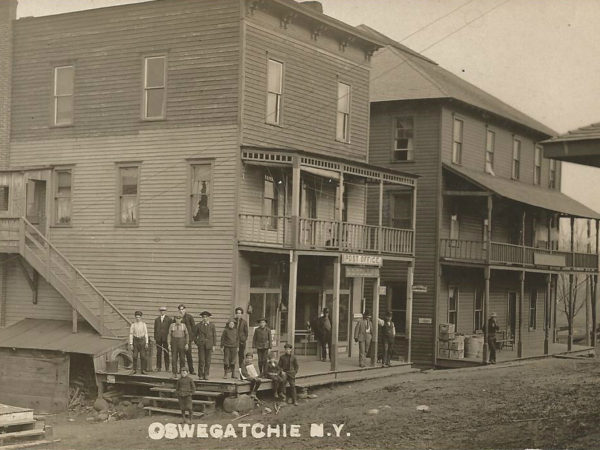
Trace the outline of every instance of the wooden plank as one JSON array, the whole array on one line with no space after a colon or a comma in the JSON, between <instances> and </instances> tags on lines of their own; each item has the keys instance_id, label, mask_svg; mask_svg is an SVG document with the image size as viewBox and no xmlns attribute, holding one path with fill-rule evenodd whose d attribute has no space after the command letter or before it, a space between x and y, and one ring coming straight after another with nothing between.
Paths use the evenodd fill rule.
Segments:
<instances>
[{"instance_id":1,"label":"wooden plank","mask_svg":"<svg viewBox=\"0 0 600 450\"><path fill-rule=\"evenodd\" d=\"M211 397L218 397L222 396L222 392L204 391L200 390L196 390L192 395L197 395ZM173 393L175 393L176 390L173 388L154 387L149 390L156 392Z\"/></svg>"},{"instance_id":2,"label":"wooden plank","mask_svg":"<svg viewBox=\"0 0 600 450\"><path fill-rule=\"evenodd\" d=\"M178 403L179 402L178 398L163 397L143 396L142 398L146 400L150 400L158 402L174 403ZM215 405L215 401L211 400L205 400L193 399L192 402L193 404L200 405L214 406Z\"/></svg>"},{"instance_id":3,"label":"wooden plank","mask_svg":"<svg viewBox=\"0 0 600 450\"><path fill-rule=\"evenodd\" d=\"M178 415L177 416L181 415L181 411L178 409L171 409L151 406L147 406L143 408L145 409L144 410L148 411L150 415L154 412L166 414ZM194 417L203 417L205 414L202 412L193 411L192 413Z\"/></svg>"}]
</instances>

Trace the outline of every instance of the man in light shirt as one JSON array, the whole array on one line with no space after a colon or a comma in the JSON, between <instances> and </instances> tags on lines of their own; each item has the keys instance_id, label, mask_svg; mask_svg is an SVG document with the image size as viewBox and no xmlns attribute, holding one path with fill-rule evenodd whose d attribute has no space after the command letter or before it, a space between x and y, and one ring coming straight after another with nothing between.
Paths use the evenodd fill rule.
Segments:
<instances>
[{"instance_id":1,"label":"man in light shirt","mask_svg":"<svg viewBox=\"0 0 600 450\"><path fill-rule=\"evenodd\" d=\"M146 374L145 370L146 368L146 351L148 347L148 332L146 324L142 320L142 311L135 311L135 322L130 325L129 344L130 348L133 352L133 374L137 374L137 366L138 354L141 358L141 373Z\"/></svg>"},{"instance_id":2,"label":"man in light shirt","mask_svg":"<svg viewBox=\"0 0 600 450\"><path fill-rule=\"evenodd\" d=\"M354 334L355 342L358 342L359 346L359 367L365 367L366 365L367 354L370 348L372 337L373 324L371 319L372 317L369 311L365 311L363 314L363 319L358 322L355 327Z\"/></svg>"}]
</instances>

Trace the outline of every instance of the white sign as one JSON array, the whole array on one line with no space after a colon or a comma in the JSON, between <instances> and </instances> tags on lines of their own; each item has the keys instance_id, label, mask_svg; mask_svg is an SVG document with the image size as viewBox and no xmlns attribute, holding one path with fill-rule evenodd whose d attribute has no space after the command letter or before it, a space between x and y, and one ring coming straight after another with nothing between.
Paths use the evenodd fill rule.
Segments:
<instances>
[{"instance_id":1,"label":"white sign","mask_svg":"<svg viewBox=\"0 0 600 450\"><path fill-rule=\"evenodd\" d=\"M345 269L345 276L348 278L379 278L380 274L379 272L379 268L375 267L346 266Z\"/></svg>"},{"instance_id":2,"label":"white sign","mask_svg":"<svg viewBox=\"0 0 600 450\"><path fill-rule=\"evenodd\" d=\"M418 321L419 324L432 324L432 319L430 318L419 318Z\"/></svg>"},{"instance_id":3,"label":"white sign","mask_svg":"<svg viewBox=\"0 0 600 450\"><path fill-rule=\"evenodd\" d=\"M413 293L427 293L428 289L427 290L427 286L423 285L413 285L412 288Z\"/></svg>"},{"instance_id":4,"label":"white sign","mask_svg":"<svg viewBox=\"0 0 600 450\"><path fill-rule=\"evenodd\" d=\"M383 264L383 259L381 256L377 256L357 254L342 254L342 264L363 265L370 266L374 266L381 267Z\"/></svg>"},{"instance_id":5,"label":"white sign","mask_svg":"<svg viewBox=\"0 0 600 450\"><path fill-rule=\"evenodd\" d=\"M387 286L379 286L379 295L387 295Z\"/></svg>"}]
</instances>

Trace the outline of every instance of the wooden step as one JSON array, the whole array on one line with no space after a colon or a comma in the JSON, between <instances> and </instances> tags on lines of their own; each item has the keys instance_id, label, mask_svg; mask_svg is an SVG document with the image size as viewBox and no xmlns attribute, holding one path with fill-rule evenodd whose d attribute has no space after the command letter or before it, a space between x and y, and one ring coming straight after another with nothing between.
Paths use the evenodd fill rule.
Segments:
<instances>
[{"instance_id":1,"label":"wooden step","mask_svg":"<svg viewBox=\"0 0 600 450\"><path fill-rule=\"evenodd\" d=\"M26 438L39 438L45 435L44 429L35 429L31 430L28 430L15 432L5 433L0 434L0 443L11 440L23 440Z\"/></svg>"},{"instance_id":2,"label":"wooden step","mask_svg":"<svg viewBox=\"0 0 600 450\"><path fill-rule=\"evenodd\" d=\"M180 410L164 408L157 407L151 406L147 406L149 407L144 407L144 410L148 411L148 415L152 415L152 412L156 412L160 413L169 414L180 416L181 415L181 411ZM203 417L205 413L193 411L195 412L192 412L193 417Z\"/></svg>"},{"instance_id":3,"label":"wooden step","mask_svg":"<svg viewBox=\"0 0 600 450\"><path fill-rule=\"evenodd\" d=\"M25 420L21 421L17 421L9 423L1 424L0 425L0 431L3 429L14 427L19 427L28 425L33 426L35 425L36 421L34 420Z\"/></svg>"},{"instance_id":4,"label":"wooden step","mask_svg":"<svg viewBox=\"0 0 600 450\"><path fill-rule=\"evenodd\" d=\"M178 398L166 397L145 396L141 399L163 402L177 403L179 402ZM193 399L192 402L193 404L213 406L215 405L215 401L211 400L199 400Z\"/></svg>"},{"instance_id":5,"label":"wooden step","mask_svg":"<svg viewBox=\"0 0 600 450\"><path fill-rule=\"evenodd\" d=\"M216 398L221 396L224 394L221 392L205 391L201 391L197 390L192 394L195 395L199 395L209 397L214 397ZM156 392L173 393L175 393L176 389L172 388L158 387L154 387L149 390Z\"/></svg>"}]
</instances>

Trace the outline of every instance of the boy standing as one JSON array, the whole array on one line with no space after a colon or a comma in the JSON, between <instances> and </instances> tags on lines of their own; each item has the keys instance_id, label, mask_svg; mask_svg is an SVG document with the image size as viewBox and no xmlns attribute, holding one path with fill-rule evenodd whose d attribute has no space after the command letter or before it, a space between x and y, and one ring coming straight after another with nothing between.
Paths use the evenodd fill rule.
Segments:
<instances>
[{"instance_id":1,"label":"boy standing","mask_svg":"<svg viewBox=\"0 0 600 450\"><path fill-rule=\"evenodd\" d=\"M242 367L245 357L246 343L248 336L248 324L243 318L244 310L240 307L235 307L235 320L239 343L238 350L239 367Z\"/></svg>"},{"instance_id":2,"label":"boy standing","mask_svg":"<svg viewBox=\"0 0 600 450\"><path fill-rule=\"evenodd\" d=\"M231 378L235 378L235 361L239 343L237 330L235 327L235 320L230 319L227 323L225 328L222 333L221 338L221 346L223 350L224 358L224 378L227 378L229 370L231 373Z\"/></svg>"},{"instance_id":3,"label":"boy standing","mask_svg":"<svg viewBox=\"0 0 600 450\"><path fill-rule=\"evenodd\" d=\"M268 353L271 348L271 332L267 325L266 318L262 318L258 320L259 327L255 328L253 339L253 348L257 350L258 356L258 360L259 372L262 374L265 370L267 362Z\"/></svg>"},{"instance_id":4,"label":"boy standing","mask_svg":"<svg viewBox=\"0 0 600 450\"><path fill-rule=\"evenodd\" d=\"M189 411L189 418L188 423L191 424L193 411L192 395L195 391L195 386L193 380L188 376L188 372L185 367L181 369L181 377L177 380L176 389L176 394L178 398L182 417L182 423L186 423L186 411Z\"/></svg>"},{"instance_id":5,"label":"boy standing","mask_svg":"<svg viewBox=\"0 0 600 450\"><path fill-rule=\"evenodd\" d=\"M280 357L278 366L285 372L285 377L282 383L282 390L284 390L287 382L290 388L292 401L294 406L298 406L297 399L296 389L295 382L295 378L297 373L299 369L299 365L296 357L292 353L293 346L287 342L284 347L285 354Z\"/></svg>"},{"instance_id":6,"label":"boy standing","mask_svg":"<svg viewBox=\"0 0 600 450\"><path fill-rule=\"evenodd\" d=\"M137 374L137 364L138 356L141 356L141 373L146 374L145 370L146 368L146 350L148 347L148 332L146 324L142 320L142 311L135 311L135 322L131 324L129 336L129 346L133 353L133 374Z\"/></svg>"},{"instance_id":7,"label":"boy standing","mask_svg":"<svg viewBox=\"0 0 600 450\"><path fill-rule=\"evenodd\" d=\"M240 368L241 379L249 381L251 390L250 395L251 397L256 398L257 391L261 384L261 381L255 368L252 361L253 357L252 353L246 353L244 361Z\"/></svg>"}]
</instances>

